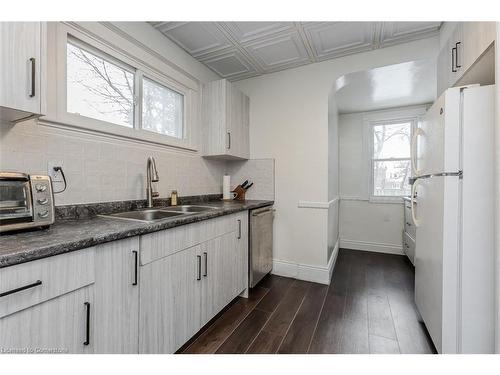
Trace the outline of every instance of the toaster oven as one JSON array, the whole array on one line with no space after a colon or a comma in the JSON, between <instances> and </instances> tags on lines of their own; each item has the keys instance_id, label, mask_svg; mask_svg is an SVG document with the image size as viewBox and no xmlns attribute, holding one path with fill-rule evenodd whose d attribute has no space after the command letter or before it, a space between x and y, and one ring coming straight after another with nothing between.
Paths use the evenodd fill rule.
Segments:
<instances>
[{"instance_id":1,"label":"toaster oven","mask_svg":"<svg viewBox=\"0 0 500 375\"><path fill-rule=\"evenodd\" d=\"M35 175L31 175L15 172L0 172L0 233L30 228L45 227L51 225L54 221L54 200L51 180L49 176Z\"/></svg>"}]
</instances>

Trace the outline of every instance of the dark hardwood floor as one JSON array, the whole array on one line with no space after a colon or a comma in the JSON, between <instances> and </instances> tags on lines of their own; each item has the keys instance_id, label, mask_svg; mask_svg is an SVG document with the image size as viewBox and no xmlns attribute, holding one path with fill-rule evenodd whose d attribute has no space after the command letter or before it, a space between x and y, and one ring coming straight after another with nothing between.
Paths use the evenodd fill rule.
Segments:
<instances>
[{"instance_id":1,"label":"dark hardwood floor","mask_svg":"<svg viewBox=\"0 0 500 375\"><path fill-rule=\"evenodd\" d=\"M420 322L414 301L414 270L406 257L401 256L340 249L330 286L313 283L272 275L267 275L251 293L249 299L239 298L178 352L185 353L345 353L390 353L436 353L424 325Z\"/></svg>"}]
</instances>

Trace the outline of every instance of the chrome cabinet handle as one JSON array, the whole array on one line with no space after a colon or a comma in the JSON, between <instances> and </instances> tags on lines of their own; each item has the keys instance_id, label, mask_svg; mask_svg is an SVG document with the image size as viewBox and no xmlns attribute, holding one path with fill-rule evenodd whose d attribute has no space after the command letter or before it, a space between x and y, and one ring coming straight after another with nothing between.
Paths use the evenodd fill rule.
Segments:
<instances>
[{"instance_id":1,"label":"chrome cabinet handle","mask_svg":"<svg viewBox=\"0 0 500 375\"><path fill-rule=\"evenodd\" d=\"M237 239L241 239L242 235L242 230L241 221L240 219L236 220L238 221L238 235Z\"/></svg>"},{"instance_id":2,"label":"chrome cabinet handle","mask_svg":"<svg viewBox=\"0 0 500 375\"><path fill-rule=\"evenodd\" d=\"M33 283L17 288L10 290L9 291L0 293L0 297L2 297L19 292L25 290L41 285L42 285L42 281L40 280L38 280Z\"/></svg>"},{"instance_id":3,"label":"chrome cabinet handle","mask_svg":"<svg viewBox=\"0 0 500 375\"><path fill-rule=\"evenodd\" d=\"M29 59L31 67L31 73L30 71L31 79L30 90L29 97L35 97L36 93L36 59L32 57L32 58Z\"/></svg>"},{"instance_id":4,"label":"chrome cabinet handle","mask_svg":"<svg viewBox=\"0 0 500 375\"><path fill-rule=\"evenodd\" d=\"M457 68L461 68L461 65L459 65L459 50L458 46L462 43L460 42L456 42L455 45L455 50L456 48L455 55L455 67Z\"/></svg>"},{"instance_id":5,"label":"chrome cabinet handle","mask_svg":"<svg viewBox=\"0 0 500 375\"><path fill-rule=\"evenodd\" d=\"M90 343L90 304L89 302L85 302L84 304L86 308L86 338L84 342L83 341L83 345L89 345Z\"/></svg>"},{"instance_id":6,"label":"chrome cabinet handle","mask_svg":"<svg viewBox=\"0 0 500 375\"><path fill-rule=\"evenodd\" d=\"M201 256L199 255L197 255L197 264L198 268L197 275L197 281L200 281L201 279Z\"/></svg>"},{"instance_id":7,"label":"chrome cabinet handle","mask_svg":"<svg viewBox=\"0 0 500 375\"><path fill-rule=\"evenodd\" d=\"M207 252L205 252L203 253L204 257L204 264L205 270L203 276L206 277L207 277L208 273L208 256Z\"/></svg>"},{"instance_id":8,"label":"chrome cabinet handle","mask_svg":"<svg viewBox=\"0 0 500 375\"><path fill-rule=\"evenodd\" d=\"M138 283L138 251L135 251L135 250L131 252L134 254L134 280L132 284L132 285L136 286Z\"/></svg>"},{"instance_id":9,"label":"chrome cabinet handle","mask_svg":"<svg viewBox=\"0 0 500 375\"><path fill-rule=\"evenodd\" d=\"M452 64L451 71L453 72L457 72L457 70L455 66L455 62L456 58L457 47L453 47L451 50L451 59Z\"/></svg>"},{"instance_id":10,"label":"chrome cabinet handle","mask_svg":"<svg viewBox=\"0 0 500 375\"><path fill-rule=\"evenodd\" d=\"M228 150L231 149L231 133L229 132L227 132L227 137L228 141L227 148Z\"/></svg>"}]
</instances>

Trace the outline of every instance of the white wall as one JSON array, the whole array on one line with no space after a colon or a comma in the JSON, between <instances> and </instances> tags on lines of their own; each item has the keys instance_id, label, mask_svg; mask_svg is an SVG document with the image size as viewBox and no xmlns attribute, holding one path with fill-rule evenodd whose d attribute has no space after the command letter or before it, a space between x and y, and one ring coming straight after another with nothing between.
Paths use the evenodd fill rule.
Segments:
<instances>
[{"instance_id":1,"label":"white wall","mask_svg":"<svg viewBox=\"0 0 500 375\"><path fill-rule=\"evenodd\" d=\"M327 237L327 259L333 263L336 259L339 247L339 207L340 203L339 196L339 146L338 121L339 117L337 107L334 101L334 90L331 91L330 98L328 124L328 214Z\"/></svg>"},{"instance_id":2,"label":"white wall","mask_svg":"<svg viewBox=\"0 0 500 375\"><path fill-rule=\"evenodd\" d=\"M177 189L181 196L216 193L221 193L221 182L225 167L223 162L205 160L196 152L183 151L136 141L119 139L112 137L37 124L34 120L15 125L3 123L0 127L0 170L17 170L34 174L38 173L47 174L47 161L61 161L68 181L68 188L64 193L56 195L56 205L135 199L145 199L145 174L147 157L151 155L156 158L160 179L158 186L161 197L168 197L172 189ZM119 27L118 35L136 44L142 45L149 53L151 48L162 59L180 72L202 82L220 78L218 76L167 39L151 26L142 22L121 22L113 25Z\"/></svg>"},{"instance_id":3,"label":"white wall","mask_svg":"<svg viewBox=\"0 0 500 375\"><path fill-rule=\"evenodd\" d=\"M335 80L340 76L351 72L423 58L436 58L438 49L438 37L372 51L300 67L237 82L237 86L250 97L250 152L252 158L276 158L276 191L275 260L301 266L311 266L324 270L328 262L328 210L320 208L298 208L298 201L320 202L328 208L328 97Z\"/></svg>"},{"instance_id":4,"label":"white wall","mask_svg":"<svg viewBox=\"0 0 500 375\"><path fill-rule=\"evenodd\" d=\"M375 203L369 202L369 177L367 172L363 139L364 135L364 119L365 113L355 113L353 114L343 114L339 116L340 190L341 201L340 206L340 247L363 250L380 251L402 254L403 203Z\"/></svg>"}]
</instances>

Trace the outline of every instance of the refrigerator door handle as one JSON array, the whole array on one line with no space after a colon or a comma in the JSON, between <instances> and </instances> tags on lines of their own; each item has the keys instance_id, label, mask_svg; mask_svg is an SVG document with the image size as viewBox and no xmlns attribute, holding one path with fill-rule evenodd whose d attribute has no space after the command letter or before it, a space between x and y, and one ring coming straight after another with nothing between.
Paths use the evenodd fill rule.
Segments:
<instances>
[{"instance_id":1,"label":"refrigerator door handle","mask_svg":"<svg viewBox=\"0 0 500 375\"><path fill-rule=\"evenodd\" d=\"M411 211L412 219L415 225L415 227L419 227L420 223L420 221L416 218L415 211L415 200L416 188L418 184L420 181L420 179L416 179L412 186L411 197L411 204L410 202L411 207Z\"/></svg>"},{"instance_id":2,"label":"refrigerator door handle","mask_svg":"<svg viewBox=\"0 0 500 375\"><path fill-rule=\"evenodd\" d=\"M418 136L424 136L425 134L424 130L420 128L416 128L412 137L411 144L411 150L410 148L411 153L410 157L411 161L411 165L414 177L418 177L420 175L421 171L417 169L416 151L417 141Z\"/></svg>"},{"instance_id":3,"label":"refrigerator door handle","mask_svg":"<svg viewBox=\"0 0 500 375\"><path fill-rule=\"evenodd\" d=\"M459 179L462 179L463 177L463 171L459 170L458 172L445 172L430 174L422 175L412 178L415 180L413 181L419 180L436 177L459 177Z\"/></svg>"}]
</instances>

